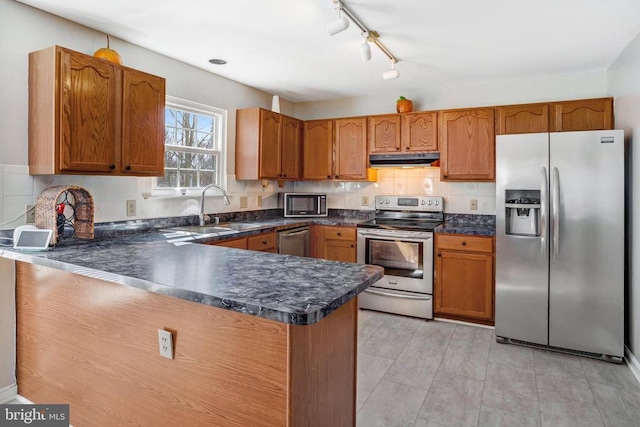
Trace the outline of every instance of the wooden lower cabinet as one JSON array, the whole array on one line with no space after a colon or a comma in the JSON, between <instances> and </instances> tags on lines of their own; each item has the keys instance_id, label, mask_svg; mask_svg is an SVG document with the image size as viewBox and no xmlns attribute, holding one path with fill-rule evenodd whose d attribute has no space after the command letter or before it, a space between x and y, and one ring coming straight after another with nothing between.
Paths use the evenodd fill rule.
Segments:
<instances>
[{"instance_id":1,"label":"wooden lower cabinet","mask_svg":"<svg viewBox=\"0 0 640 427\"><path fill-rule=\"evenodd\" d=\"M314 242L312 246L316 250L311 254L317 258L321 258L329 260L356 263L356 244L357 240L355 227L341 226L324 226L316 225L312 234Z\"/></svg>"},{"instance_id":2,"label":"wooden lower cabinet","mask_svg":"<svg viewBox=\"0 0 640 427\"><path fill-rule=\"evenodd\" d=\"M207 245L221 246L240 249L244 249L274 253L277 253L277 232L270 232L246 237L236 238L214 241L206 243Z\"/></svg>"},{"instance_id":3,"label":"wooden lower cabinet","mask_svg":"<svg viewBox=\"0 0 640 427\"><path fill-rule=\"evenodd\" d=\"M477 236L436 234L435 243L435 251L434 312L436 316L493 325L494 319L494 238Z\"/></svg>"},{"instance_id":4,"label":"wooden lower cabinet","mask_svg":"<svg viewBox=\"0 0 640 427\"><path fill-rule=\"evenodd\" d=\"M70 404L70 423L77 426L220 426L355 427L356 386L357 298L351 300L315 324L303 326L291 325L50 268L17 261L16 270L17 379L21 395L35 403ZM170 330L174 333L174 359L165 359L158 354L158 328Z\"/></svg>"}]
</instances>

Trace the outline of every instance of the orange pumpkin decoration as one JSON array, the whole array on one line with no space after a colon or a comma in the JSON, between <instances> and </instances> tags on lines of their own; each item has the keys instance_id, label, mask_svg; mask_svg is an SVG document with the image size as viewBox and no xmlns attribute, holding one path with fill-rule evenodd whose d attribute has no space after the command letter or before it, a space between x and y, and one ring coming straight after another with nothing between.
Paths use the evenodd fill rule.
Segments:
<instances>
[{"instance_id":1,"label":"orange pumpkin decoration","mask_svg":"<svg viewBox=\"0 0 640 427\"><path fill-rule=\"evenodd\" d=\"M119 53L109 47L109 37L107 34L107 48L101 48L96 51L93 56L99 58L109 61L116 64L121 65L122 63L121 57Z\"/></svg>"},{"instance_id":2,"label":"orange pumpkin decoration","mask_svg":"<svg viewBox=\"0 0 640 427\"><path fill-rule=\"evenodd\" d=\"M396 109L398 113L403 113L412 112L413 110L413 103L412 101L407 99L403 96L400 96L396 104Z\"/></svg>"}]
</instances>

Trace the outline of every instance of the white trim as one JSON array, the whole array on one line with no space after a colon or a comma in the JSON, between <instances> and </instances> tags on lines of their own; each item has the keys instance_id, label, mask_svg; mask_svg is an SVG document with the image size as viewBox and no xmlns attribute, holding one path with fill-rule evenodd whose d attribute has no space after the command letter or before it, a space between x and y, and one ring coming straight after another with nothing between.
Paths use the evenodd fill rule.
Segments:
<instances>
[{"instance_id":1,"label":"white trim","mask_svg":"<svg viewBox=\"0 0 640 427\"><path fill-rule=\"evenodd\" d=\"M627 346L625 346L625 358L628 366L635 378L640 384L640 363L633 354Z\"/></svg>"},{"instance_id":2,"label":"white trim","mask_svg":"<svg viewBox=\"0 0 640 427\"><path fill-rule=\"evenodd\" d=\"M1 389L0 390L0 404L16 399L18 399L17 390L17 385L18 384L14 383Z\"/></svg>"},{"instance_id":3,"label":"white trim","mask_svg":"<svg viewBox=\"0 0 640 427\"><path fill-rule=\"evenodd\" d=\"M24 397L18 394L19 395L15 396L15 400L23 404L35 404L35 403Z\"/></svg>"}]
</instances>

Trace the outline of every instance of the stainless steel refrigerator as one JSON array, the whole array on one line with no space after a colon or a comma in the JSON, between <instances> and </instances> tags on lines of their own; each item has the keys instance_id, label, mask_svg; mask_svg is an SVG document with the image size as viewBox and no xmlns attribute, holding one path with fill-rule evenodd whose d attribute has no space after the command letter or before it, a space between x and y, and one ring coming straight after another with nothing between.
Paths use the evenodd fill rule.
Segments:
<instances>
[{"instance_id":1,"label":"stainless steel refrigerator","mask_svg":"<svg viewBox=\"0 0 640 427\"><path fill-rule=\"evenodd\" d=\"M496 137L496 279L495 332L498 340L534 344L586 353L590 356L620 362L624 352L624 183L625 154L623 130L506 135Z\"/></svg>"}]
</instances>

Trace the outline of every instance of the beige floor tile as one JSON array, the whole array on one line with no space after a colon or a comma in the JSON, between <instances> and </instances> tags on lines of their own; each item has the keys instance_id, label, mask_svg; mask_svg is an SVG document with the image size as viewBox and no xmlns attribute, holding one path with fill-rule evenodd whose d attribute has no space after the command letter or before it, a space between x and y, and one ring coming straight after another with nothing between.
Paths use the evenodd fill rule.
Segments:
<instances>
[{"instance_id":1,"label":"beige floor tile","mask_svg":"<svg viewBox=\"0 0 640 427\"><path fill-rule=\"evenodd\" d=\"M385 378L411 386L428 388L430 385L439 367L446 349L446 345L435 346L425 348L407 345L387 372Z\"/></svg>"},{"instance_id":2,"label":"beige floor tile","mask_svg":"<svg viewBox=\"0 0 640 427\"><path fill-rule=\"evenodd\" d=\"M358 361L357 384L357 399L364 402L368 399L370 395L394 362L389 359L363 354L358 354Z\"/></svg>"},{"instance_id":3,"label":"beige floor tile","mask_svg":"<svg viewBox=\"0 0 640 427\"><path fill-rule=\"evenodd\" d=\"M484 381L466 376L439 371L433 381L419 414L418 418L450 426L460 427L477 425Z\"/></svg>"},{"instance_id":4,"label":"beige floor tile","mask_svg":"<svg viewBox=\"0 0 640 427\"><path fill-rule=\"evenodd\" d=\"M421 406L427 393L427 389L413 387L387 380L383 380L378 385L364 405L357 414L357 421L356 423L358 427L401 427L412 426L416 419Z\"/></svg>"},{"instance_id":5,"label":"beige floor tile","mask_svg":"<svg viewBox=\"0 0 640 427\"><path fill-rule=\"evenodd\" d=\"M484 406L516 413L530 418L539 419L539 407L536 388L536 379L534 371L528 370L496 364L491 361L488 364L483 394L482 403Z\"/></svg>"},{"instance_id":6,"label":"beige floor tile","mask_svg":"<svg viewBox=\"0 0 640 427\"><path fill-rule=\"evenodd\" d=\"M573 378L562 376L558 376L550 374L536 374L537 392L545 394L560 397L566 399L593 404L594 400L588 381L580 378Z\"/></svg>"},{"instance_id":7,"label":"beige floor tile","mask_svg":"<svg viewBox=\"0 0 640 427\"><path fill-rule=\"evenodd\" d=\"M631 372L626 364L616 364L594 359L581 358L582 366L589 382L598 384L611 385L621 389L640 392L640 385Z\"/></svg>"},{"instance_id":8,"label":"beige floor tile","mask_svg":"<svg viewBox=\"0 0 640 427\"><path fill-rule=\"evenodd\" d=\"M478 425L480 427L536 427L540 425L540 422L538 418L527 417L522 415L511 412L485 406L481 407Z\"/></svg>"},{"instance_id":9,"label":"beige floor tile","mask_svg":"<svg viewBox=\"0 0 640 427\"><path fill-rule=\"evenodd\" d=\"M604 425L601 415L596 405L564 399L555 396L543 394L539 394L541 421L541 427L556 427L560 426L567 427L599 427Z\"/></svg>"},{"instance_id":10,"label":"beige floor tile","mask_svg":"<svg viewBox=\"0 0 640 427\"><path fill-rule=\"evenodd\" d=\"M490 350L489 359L492 363L534 371L534 365L533 348L510 344L505 344L497 343L494 338L491 343Z\"/></svg>"},{"instance_id":11,"label":"beige floor tile","mask_svg":"<svg viewBox=\"0 0 640 427\"><path fill-rule=\"evenodd\" d=\"M549 375L555 377L559 377L582 380L586 380L586 376L581 364L580 357L571 355L542 350L534 349L534 361L536 374Z\"/></svg>"},{"instance_id":12,"label":"beige floor tile","mask_svg":"<svg viewBox=\"0 0 640 427\"><path fill-rule=\"evenodd\" d=\"M622 390L617 387L597 384L591 384L591 388L597 405L607 427L630 427L640 425L640 392Z\"/></svg>"},{"instance_id":13,"label":"beige floor tile","mask_svg":"<svg viewBox=\"0 0 640 427\"><path fill-rule=\"evenodd\" d=\"M400 328L390 328L383 324L358 350L359 353L386 358L393 360L397 358L412 336L415 330L408 330Z\"/></svg>"},{"instance_id":14,"label":"beige floor tile","mask_svg":"<svg viewBox=\"0 0 640 427\"><path fill-rule=\"evenodd\" d=\"M459 374L482 380L485 378L487 361L489 355L490 343L479 340L475 341L471 341L456 339L454 333L446 351L439 369L445 372Z\"/></svg>"}]
</instances>

